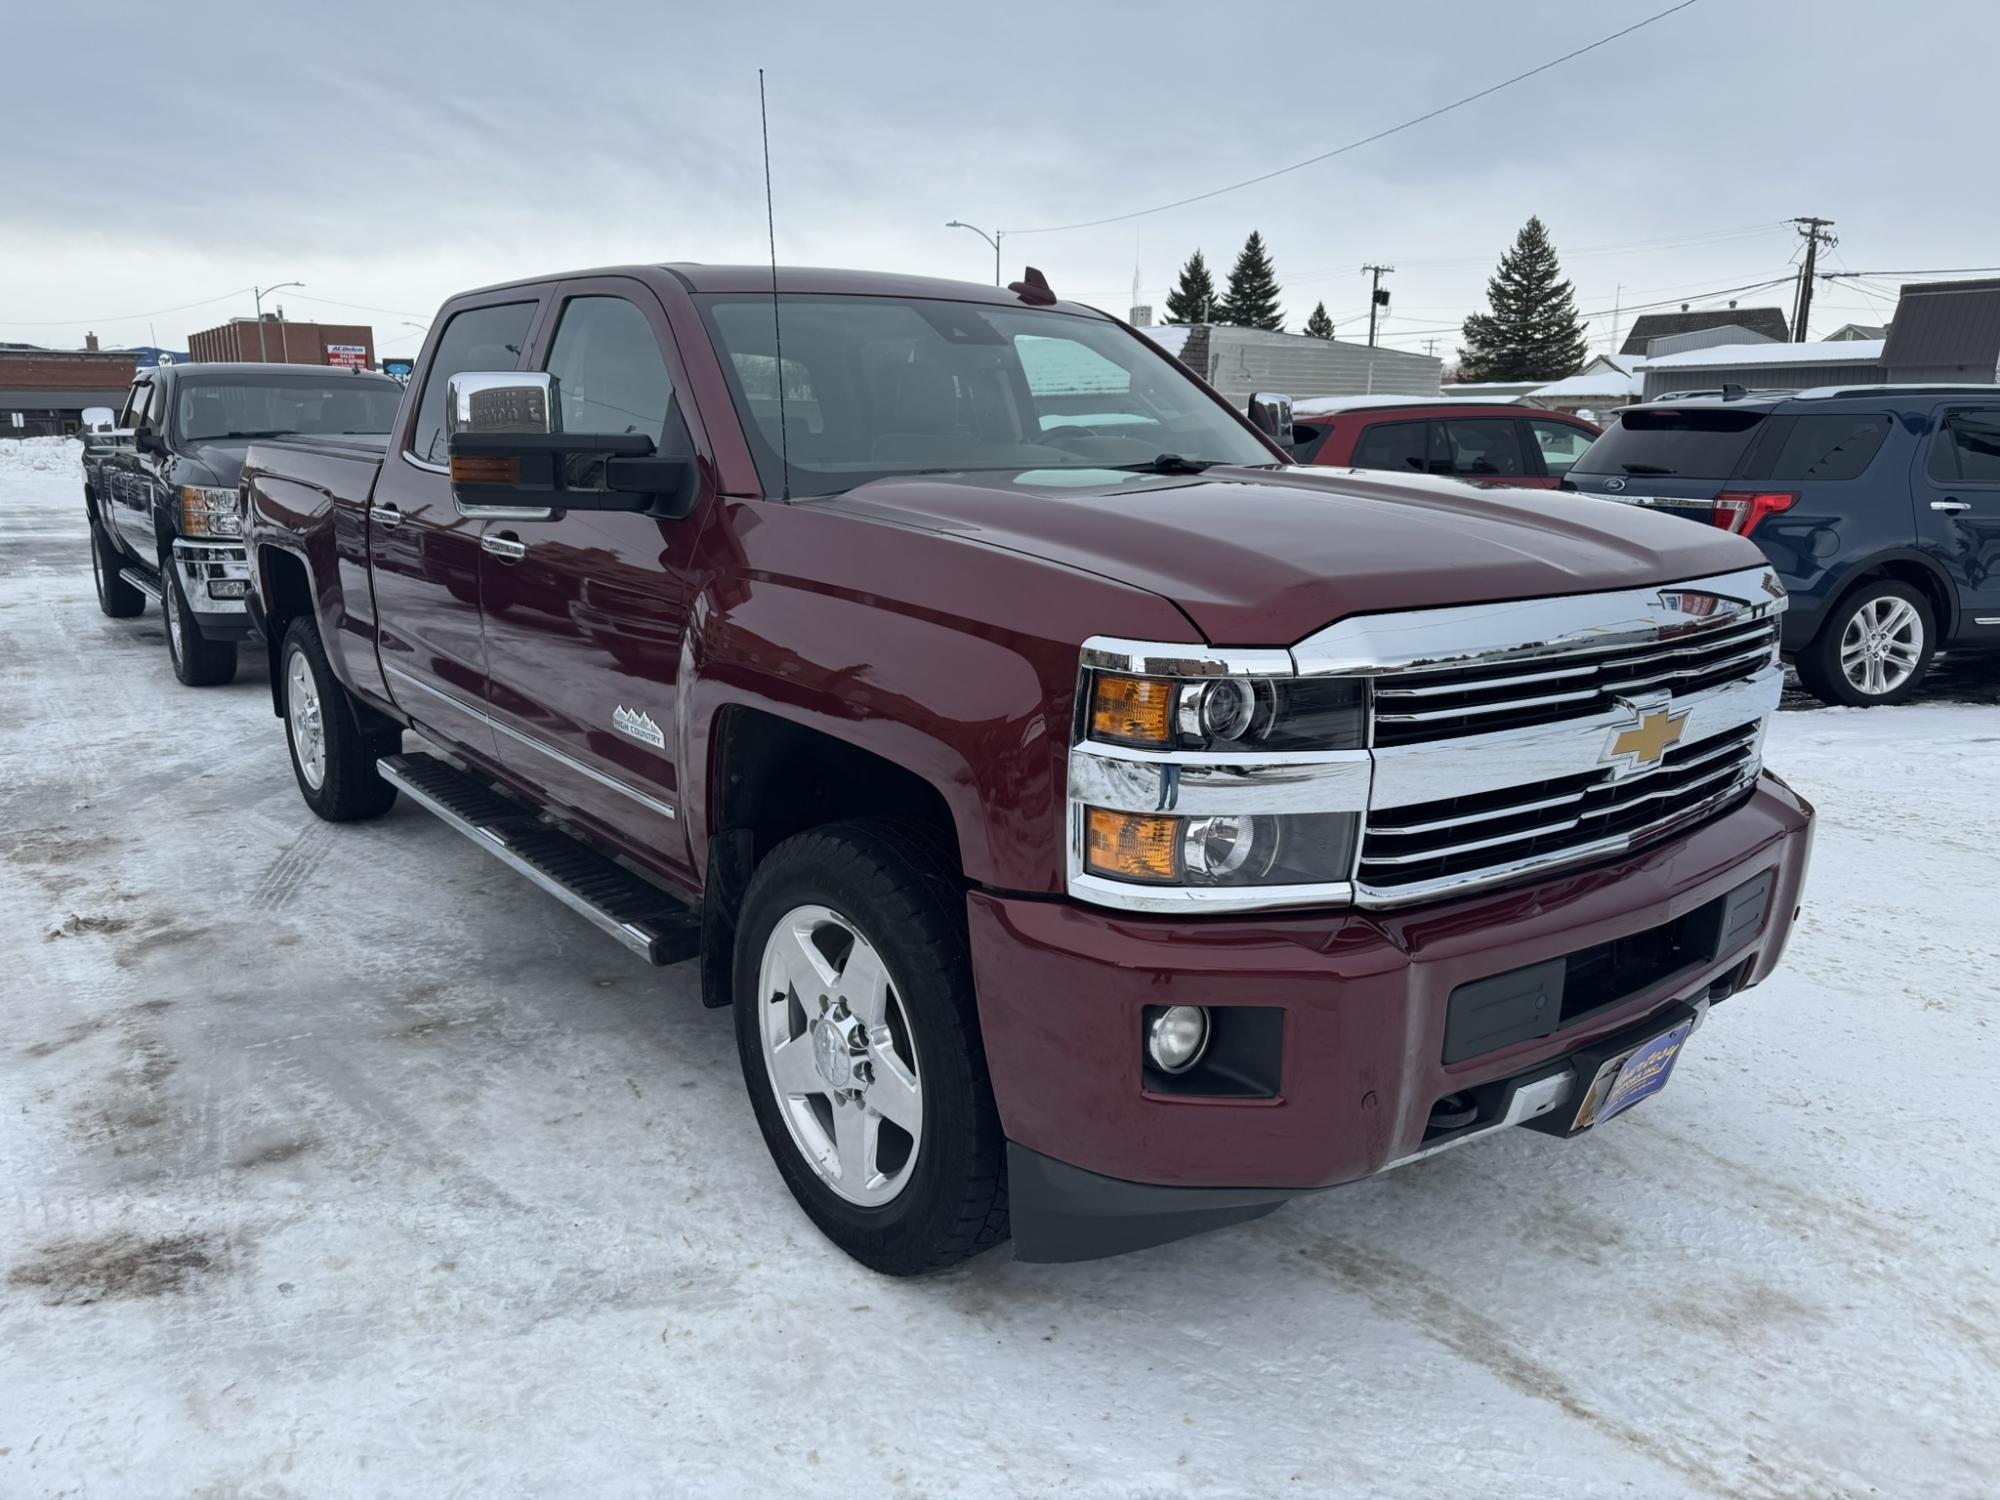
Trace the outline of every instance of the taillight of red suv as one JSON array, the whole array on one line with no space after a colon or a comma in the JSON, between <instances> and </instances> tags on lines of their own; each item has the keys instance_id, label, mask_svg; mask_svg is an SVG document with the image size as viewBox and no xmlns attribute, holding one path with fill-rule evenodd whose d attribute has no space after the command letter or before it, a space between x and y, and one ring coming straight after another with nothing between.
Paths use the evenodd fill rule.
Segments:
<instances>
[{"instance_id":1,"label":"taillight of red suv","mask_svg":"<svg viewBox=\"0 0 2000 1500\"><path fill-rule=\"evenodd\" d=\"M1787 511L1796 503L1798 496L1793 492L1725 492L1715 497L1712 521L1717 526L1743 536L1750 536L1767 516Z\"/></svg>"}]
</instances>

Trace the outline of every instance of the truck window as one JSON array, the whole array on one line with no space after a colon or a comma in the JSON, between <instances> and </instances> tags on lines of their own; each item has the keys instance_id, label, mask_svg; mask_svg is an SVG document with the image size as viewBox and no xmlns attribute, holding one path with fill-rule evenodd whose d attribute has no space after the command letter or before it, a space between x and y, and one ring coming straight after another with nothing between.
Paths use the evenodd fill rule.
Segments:
<instances>
[{"instance_id":1,"label":"truck window","mask_svg":"<svg viewBox=\"0 0 2000 1500\"><path fill-rule=\"evenodd\" d=\"M671 377L652 327L638 307L621 297L587 296L572 299L564 306L546 368L558 381L562 430L581 433L639 433L653 438L662 452L687 452L685 430L676 407Z\"/></svg>"},{"instance_id":2,"label":"truck window","mask_svg":"<svg viewBox=\"0 0 2000 1500\"><path fill-rule=\"evenodd\" d=\"M122 429L133 429L142 423L147 399L151 389L150 382L135 382L129 391L116 423Z\"/></svg>"},{"instance_id":3,"label":"truck window","mask_svg":"<svg viewBox=\"0 0 2000 1500\"><path fill-rule=\"evenodd\" d=\"M832 494L885 477L911 473L1094 470L1150 464L1163 454L1227 464L1272 465L1278 461L1249 428L1216 402L1183 365L1106 319L1021 305L885 296L794 294L781 297L785 435L793 494ZM731 397L769 493L783 486L772 298L732 292L695 298L731 386Z\"/></svg>"},{"instance_id":4,"label":"truck window","mask_svg":"<svg viewBox=\"0 0 2000 1500\"><path fill-rule=\"evenodd\" d=\"M1414 473L1428 473L1429 422L1418 421L1375 424L1367 428L1356 445L1352 461L1354 467Z\"/></svg>"},{"instance_id":5,"label":"truck window","mask_svg":"<svg viewBox=\"0 0 2000 1500\"><path fill-rule=\"evenodd\" d=\"M257 374L246 376L184 376L178 382L175 395L174 435L182 443L284 434L388 433L393 427L400 402L400 389L389 381L336 372L323 376Z\"/></svg>"},{"instance_id":6,"label":"truck window","mask_svg":"<svg viewBox=\"0 0 2000 1500\"><path fill-rule=\"evenodd\" d=\"M1945 483L2000 485L2000 409L1954 410L1948 416L1933 441L1928 467L1930 477Z\"/></svg>"},{"instance_id":7,"label":"truck window","mask_svg":"<svg viewBox=\"0 0 2000 1500\"><path fill-rule=\"evenodd\" d=\"M1732 477L1767 412L1756 410L1691 407L1659 410L1641 409L1623 412L1573 467L1572 473L1724 479Z\"/></svg>"},{"instance_id":8,"label":"truck window","mask_svg":"<svg viewBox=\"0 0 2000 1500\"><path fill-rule=\"evenodd\" d=\"M1768 478L1780 481L1813 480L1847 480L1857 478L1869 467L1890 431L1890 418L1880 414L1808 414L1798 416L1776 455Z\"/></svg>"},{"instance_id":9,"label":"truck window","mask_svg":"<svg viewBox=\"0 0 2000 1500\"><path fill-rule=\"evenodd\" d=\"M529 301L466 309L454 315L446 325L425 380L408 452L412 458L442 466L447 460L444 414L448 381L452 375L468 371L514 371L538 303Z\"/></svg>"}]
</instances>

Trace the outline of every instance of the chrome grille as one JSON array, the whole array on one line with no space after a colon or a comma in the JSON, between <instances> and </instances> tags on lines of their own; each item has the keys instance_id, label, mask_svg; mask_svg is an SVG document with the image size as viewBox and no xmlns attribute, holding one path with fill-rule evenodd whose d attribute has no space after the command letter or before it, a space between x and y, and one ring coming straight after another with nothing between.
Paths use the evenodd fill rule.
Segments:
<instances>
[{"instance_id":1,"label":"chrome grille","mask_svg":"<svg viewBox=\"0 0 2000 1500\"><path fill-rule=\"evenodd\" d=\"M1360 856L1360 883L1366 889L1392 897L1431 882L1485 876L1520 863L1542 865L1631 845L1721 807L1749 784L1758 770L1762 723L1758 720L1667 751L1656 771L1615 780L1610 768L1492 791L1376 811L1368 824Z\"/></svg>"},{"instance_id":2,"label":"chrome grille","mask_svg":"<svg viewBox=\"0 0 2000 1500\"><path fill-rule=\"evenodd\" d=\"M1397 671L1379 676L1375 685L1374 744L1394 746L1532 726L1598 714L1613 706L1615 696L1666 691L1678 697L1753 675L1774 660L1778 641L1778 619L1769 617L1690 628L1672 635L1605 647L1573 646L1556 655L1527 656L1505 661L1486 660L1453 667Z\"/></svg>"}]
</instances>

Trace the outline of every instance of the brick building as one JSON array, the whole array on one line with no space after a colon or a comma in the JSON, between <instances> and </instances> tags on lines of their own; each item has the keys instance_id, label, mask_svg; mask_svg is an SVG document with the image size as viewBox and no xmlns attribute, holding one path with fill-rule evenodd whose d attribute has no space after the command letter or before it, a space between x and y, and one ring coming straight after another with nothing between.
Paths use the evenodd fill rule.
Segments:
<instances>
[{"instance_id":1,"label":"brick building","mask_svg":"<svg viewBox=\"0 0 2000 1500\"><path fill-rule=\"evenodd\" d=\"M289 321L274 314L266 314L260 323L257 318L235 318L221 326L191 334L188 347L193 362L237 361L331 365L349 364L373 369L375 361L372 326Z\"/></svg>"},{"instance_id":2,"label":"brick building","mask_svg":"<svg viewBox=\"0 0 2000 1500\"><path fill-rule=\"evenodd\" d=\"M55 351L20 345L0 345L0 438L72 434L80 429L82 411L88 407L120 407L135 372L136 357L131 352L101 351L93 333L82 351Z\"/></svg>"}]
</instances>

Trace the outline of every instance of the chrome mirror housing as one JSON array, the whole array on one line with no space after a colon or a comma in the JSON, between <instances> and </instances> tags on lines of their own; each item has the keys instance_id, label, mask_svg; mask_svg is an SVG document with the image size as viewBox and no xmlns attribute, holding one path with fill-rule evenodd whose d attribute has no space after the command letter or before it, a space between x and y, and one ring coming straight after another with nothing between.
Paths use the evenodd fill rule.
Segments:
<instances>
[{"instance_id":1,"label":"chrome mirror housing","mask_svg":"<svg viewBox=\"0 0 2000 1500\"><path fill-rule=\"evenodd\" d=\"M1248 404L1247 414L1252 425L1278 445L1289 450L1294 440L1292 402L1287 394L1259 392L1252 395Z\"/></svg>"},{"instance_id":2,"label":"chrome mirror housing","mask_svg":"<svg viewBox=\"0 0 2000 1500\"><path fill-rule=\"evenodd\" d=\"M537 372L460 372L449 377L446 407L446 437L458 434L548 434L559 430L559 394L556 376Z\"/></svg>"}]
</instances>

